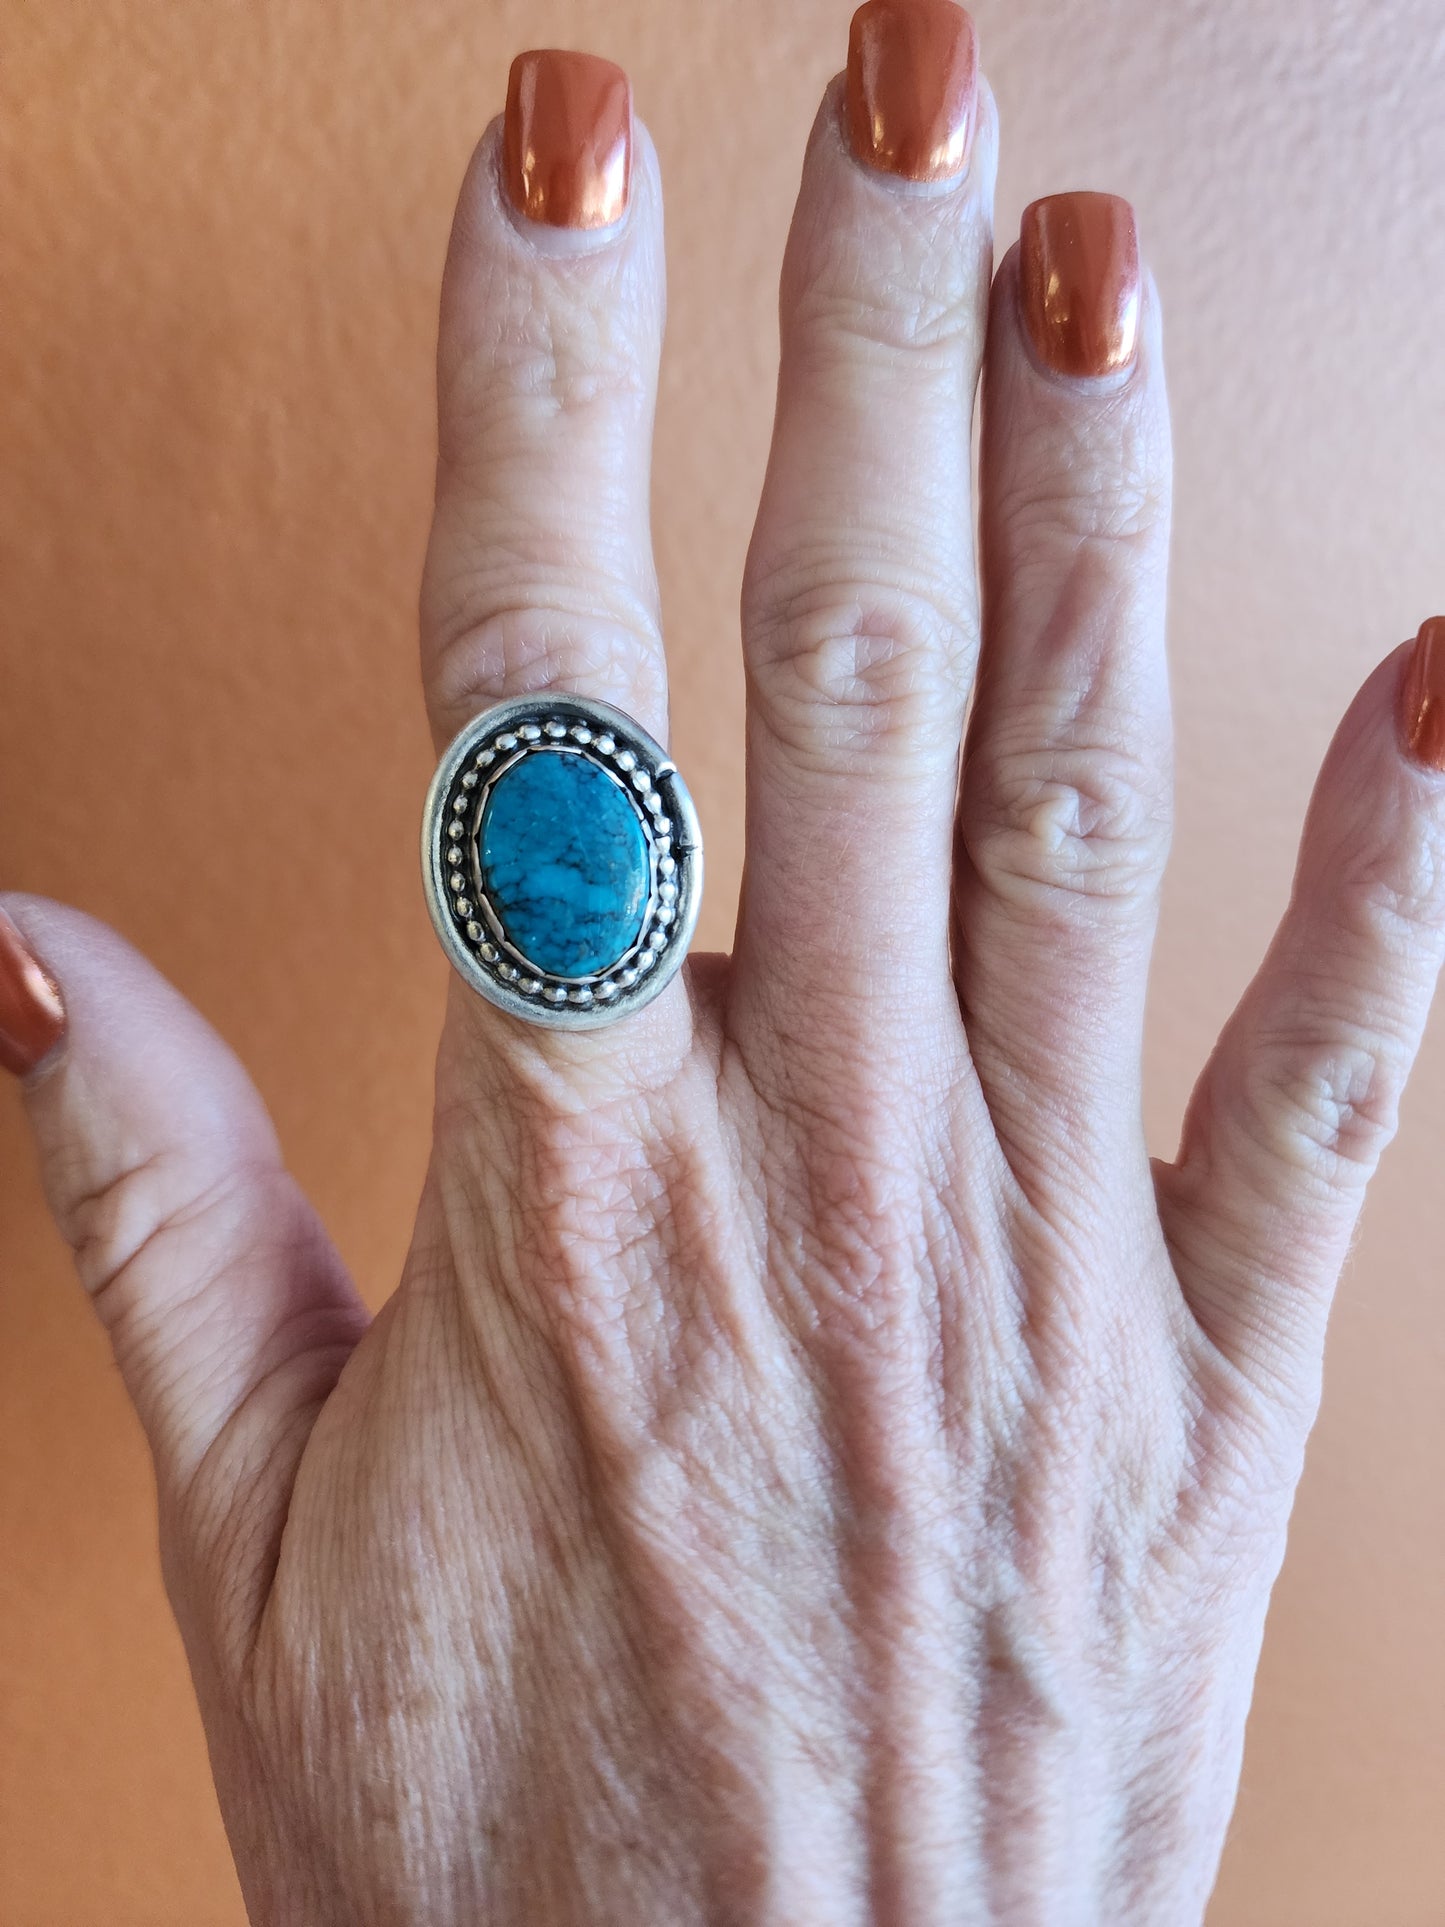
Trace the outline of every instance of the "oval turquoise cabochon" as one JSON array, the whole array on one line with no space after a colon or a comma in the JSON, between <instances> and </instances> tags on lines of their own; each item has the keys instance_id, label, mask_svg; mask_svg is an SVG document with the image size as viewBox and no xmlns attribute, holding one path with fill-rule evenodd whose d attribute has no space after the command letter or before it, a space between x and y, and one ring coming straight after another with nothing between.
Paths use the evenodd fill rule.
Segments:
<instances>
[{"instance_id":1,"label":"oval turquoise cabochon","mask_svg":"<svg viewBox=\"0 0 1445 1927\"><path fill-rule=\"evenodd\" d=\"M510 944L540 972L563 978L586 977L609 970L635 945L641 933L650 894L651 875L647 841L636 810L614 778L584 755L558 749L539 749L524 756L496 779L488 795L477 837L481 882Z\"/></svg>"}]
</instances>

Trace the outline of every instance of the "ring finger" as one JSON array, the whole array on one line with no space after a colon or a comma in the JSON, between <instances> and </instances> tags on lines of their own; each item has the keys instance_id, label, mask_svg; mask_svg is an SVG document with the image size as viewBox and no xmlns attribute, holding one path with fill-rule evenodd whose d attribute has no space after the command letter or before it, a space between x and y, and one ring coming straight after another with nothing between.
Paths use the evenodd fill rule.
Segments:
<instances>
[{"instance_id":1,"label":"ring finger","mask_svg":"<svg viewBox=\"0 0 1445 1927\"><path fill-rule=\"evenodd\" d=\"M1003 1148L1030 1191L1070 1160L1096 1171L1128 1152L1144 1188L1140 1066L1144 995L1170 816L1170 734L1163 626L1170 501L1170 452L1158 299L1141 267L1132 209L1112 195L1069 193L1033 204L995 284L983 397L981 541L985 632L962 781L955 960L970 1048Z\"/></svg>"},{"instance_id":2,"label":"ring finger","mask_svg":"<svg viewBox=\"0 0 1445 1927\"><path fill-rule=\"evenodd\" d=\"M505 116L482 139L462 190L443 285L438 354L439 439L436 506L422 589L422 668L429 713L439 745L494 703L543 691L609 702L661 739L666 729L666 680L648 516L652 433L664 305L660 185L652 144L633 120L629 83L620 68L590 55L542 50L521 55L512 68ZM509 1056L540 1038L467 994L465 1016ZM677 1000L666 998L641 1026L650 1038L686 1020ZM551 1037L561 1055L598 1055L585 1039Z\"/></svg>"}]
</instances>

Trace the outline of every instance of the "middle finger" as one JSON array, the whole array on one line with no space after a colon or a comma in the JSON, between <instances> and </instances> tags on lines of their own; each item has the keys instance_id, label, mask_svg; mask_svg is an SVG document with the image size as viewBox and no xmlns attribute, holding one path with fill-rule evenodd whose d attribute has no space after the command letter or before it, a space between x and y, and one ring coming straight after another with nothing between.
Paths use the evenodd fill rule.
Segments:
<instances>
[{"instance_id":1,"label":"middle finger","mask_svg":"<svg viewBox=\"0 0 1445 1927\"><path fill-rule=\"evenodd\" d=\"M841 1065L878 1065L919 1040L962 1039L947 950L952 831L962 719L977 645L977 593L971 527L971 427L991 268L996 125L989 93L978 85L973 23L951 0L869 0L854 19L847 76L829 90L811 139L782 277L781 364L773 447L744 584L744 644L749 678L747 863L730 1014L752 1076L767 1091L780 1077L833 1080Z\"/></svg>"}]
</instances>

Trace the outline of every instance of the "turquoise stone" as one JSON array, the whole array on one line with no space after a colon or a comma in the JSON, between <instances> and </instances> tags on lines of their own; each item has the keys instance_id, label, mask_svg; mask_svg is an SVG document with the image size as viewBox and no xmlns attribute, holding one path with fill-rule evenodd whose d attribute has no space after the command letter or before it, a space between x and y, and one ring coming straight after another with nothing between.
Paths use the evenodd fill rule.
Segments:
<instances>
[{"instance_id":1,"label":"turquoise stone","mask_svg":"<svg viewBox=\"0 0 1445 1927\"><path fill-rule=\"evenodd\" d=\"M605 770L581 754L557 750L537 750L523 757L496 780L488 797L477 837L482 884L511 944L540 972L566 978L589 976L611 968L638 942L650 893L649 852L640 820L627 795Z\"/></svg>"}]
</instances>

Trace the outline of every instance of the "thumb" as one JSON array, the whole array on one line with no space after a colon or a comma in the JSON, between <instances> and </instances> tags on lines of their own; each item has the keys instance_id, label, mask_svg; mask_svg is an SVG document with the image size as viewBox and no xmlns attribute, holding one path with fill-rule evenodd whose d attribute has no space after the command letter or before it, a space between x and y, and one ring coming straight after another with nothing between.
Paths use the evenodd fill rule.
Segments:
<instances>
[{"instance_id":1,"label":"thumb","mask_svg":"<svg viewBox=\"0 0 1445 1927\"><path fill-rule=\"evenodd\" d=\"M34 897L0 897L0 1062L21 1076L48 1202L113 1346L115 1358L152 1450L169 1558L244 1559L249 1538L255 1585L267 1583L297 1463L315 1417L366 1324L366 1313L315 1214L285 1169L265 1107L234 1055L177 992L114 932L75 911ZM235 1605L249 1589L244 1572L229 1571L226 1590Z\"/></svg>"}]
</instances>

